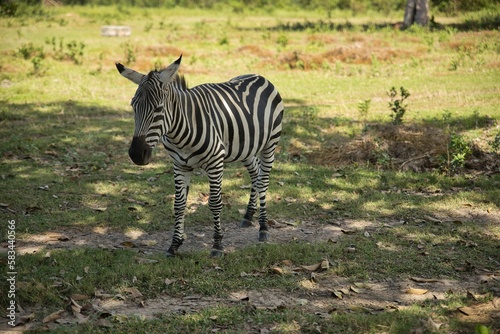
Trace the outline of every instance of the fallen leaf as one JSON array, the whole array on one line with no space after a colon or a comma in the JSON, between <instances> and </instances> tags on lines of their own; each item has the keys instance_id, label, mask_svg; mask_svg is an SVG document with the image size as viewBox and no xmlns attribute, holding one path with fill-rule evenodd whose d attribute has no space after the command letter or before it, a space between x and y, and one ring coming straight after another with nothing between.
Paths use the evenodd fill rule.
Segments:
<instances>
[{"instance_id":1,"label":"fallen leaf","mask_svg":"<svg viewBox=\"0 0 500 334\"><path fill-rule=\"evenodd\" d=\"M353 246L349 246L345 248L346 251L350 253L352 253L356 252L356 248Z\"/></svg>"},{"instance_id":2,"label":"fallen leaf","mask_svg":"<svg viewBox=\"0 0 500 334\"><path fill-rule=\"evenodd\" d=\"M300 267L308 271L314 272L320 269L321 267L321 262L311 265L303 265Z\"/></svg>"},{"instance_id":3,"label":"fallen leaf","mask_svg":"<svg viewBox=\"0 0 500 334\"><path fill-rule=\"evenodd\" d=\"M372 285L371 285L367 283L359 282L355 282L353 283L355 287L362 289L368 289L372 288Z\"/></svg>"},{"instance_id":4,"label":"fallen leaf","mask_svg":"<svg viewBox=\"0 0 500 334\"><path fill-rule=\"evenodd\" d=\"M118 322L122 324L127 322L129 319L127 315L123 314L116 314L113 316L113 320Z\"/></svg>"},{"instance_id":5,"label":"fallen leaf","mask_svg":"<svg viewBox=\"0 0 500 334\"><path fill-rule=\"evenodd\" d=\"M103 293L99 291L95 291L94 295L95 295L96 298L102 298L106 299L107 298L111 298L115 296L113 294Z\"/></svg>"},{"instance_id":6,"label":"fallen leaf","mask_svg":"<svg viewBox=\"0 0 500 334\"><path fill-rule=\"evenodd\" d=\"M35 319L35 313L32 313L28 314L24 314L17 317L16 318L16 323L15 321L16 326L25 324L29 322L34 319Z\"/></svg>"},{"instance_id":7,"label":"fallen leaf","mask_svg":"<svg viewBox=\"0 0 500 334\"><path fill-rule=\"evenodd\" d=\"M72 294L70 298L72 299L70 300L76 301L80 301L89 299L89 296L87 295L82 294L78 294L74 293L76 294Z\"/></svg>"},{"instance_id":8,"label":"fallen leaf","mask_svg":"<svg viewBox=\"0 0 500 334\"><path fill-rule=\"evenodd\" d=\"M459 307L457 310L464 314L464 315L469 316L474 313L474 309L473 308L464 306L465 307Z\"/></svg>"},{"instance_id":9,"label":"fallen leaf","mask_svg":"<svg viewBox=\"0 0 500 334\"><path fill-rule=\"evenodd\" d=\"M278 267L273 267L269 270L271 270L271 273L275 274L282 275L284 274L284 270Z\"/></svg>"},{"instance_id":10,"label":"fallen leaf","mask_svg":"<svg viewBox=\"0 0 500 334\"><path fill-rule=\"evenodd\" d=\"M349 306L349 309L354 312L359 313L370 313L371 311L371 310L365 307L357 305L353 305Z\"/></svg>"},{"instance_id":11,"label":"fallen leaf","mask_svg":"<svg viewBox=\"0 0 500 334\"><path fill-rule=\"evenodd\" d=\"M371 237L370 233L367 231L365 231L364 234L365 237L367 238Z\"/></svg>"},{"instance_id":12,"label":"fallen leaf","mask_svg":"<svg viewBox=\"0 0 500 334\"><path fill-rule=\"evenodd\" d=\"M164 281L165 285L168 286L169 286L176 282L176 279L170 279L166 278Z\"/></svg>"},{"instance_id":13,"label":"fallen leaf","mask_svg":"<svg viewBox=\"0 0 500 334\"><path fill-rule=\"evenodd\" d=\"M443 324L444 323L439 323L435 322L432 318L429 318L426 323L426 325L429 331L434 332L438 331Z\"/></svg>"},{"instance_id":14,"label":"fallen leaf","mask_svg":"<svg viewBox=\"0 0 500 334\"><path fill-rule=\"evenodd\" d=\"M350 290L358 294L363 292L364 289L362 289L352 286L350 286Z\"/></svg>"},{"instance_id":15,"label":"fallen leaf","mask_svg":"<svg viewBox=\"0 0 500 334\"><path fill-rule=\"evenodd\" d=\"M131 295L132 298L139 298L143 296L142 294L137 288L133 287L126 287L128 288L124 288L124 292L125 292Z\"/></svg>"},{"instance_id":16,"label":"fallen leaf","mask_svg":"<svg viewBox=\"0 0 500 334\"><path fill-rule=\"evenodd\" d=\"M303 299L299 298L300 299L296 299L296 304L300 306L304 306L304 305L308 304L308 300L307 299Z\"/></svg>"},{"instance_id":17,"label":"fallen leaf","mask_svg":"<svg viewBox=\"0 0 500 334\"><path fill-rule=\"evenodd\" d=\"M356 230L341 229L341 232L345 234L353 234L357 232Z\"/></svg>"},{"instance_id":18,"label":"fallen leaf","mask_svg":"<svg viewBox=\"0 0 500 334\"><path fill-rule=\"evenodd\" d=\"M135 243L131 241L124 241L120 243L120 245L126 248L132 248L136 247Z\"/></svg>"},{"instance_id":19,"label":"fallen leaf","mask_svg":"<svg viewBox=\"0 0 500 334\"><path fill-rule=\"evenodd\" d=\"M75 315L81 313L82 307L72 299L71 300L71 308L73 315Z\"/></svg>"},{"instance_id":20,"label":"fallen leaf","mask_svg":"<svg viewBox=\"0 0 500 334\"><path fill-rule=\"evenodd\" d=\"M95 322L95 325L99 327L112 328L113 326L113 324L107 319L101 319L103 318L99 319Z\"/></svg>"},{"instance_id":21,"label":"fallen leaf","mask_svg":"<svg viewBox=\"0 0 500 334\"><path fill-rule=\"evenodd\" d=\"M58 238L59 241L66 241L70 240L70 237L64 234L61 234Z\"/></svg>"},{"instance_id":22,"label":"fallen leaf","mask_svg":"<svg viewBox=\"0 0 500 334\"><path fill-rule=\"evenodd\" d=\"M423 218L426 220L437 224L438 223L442 223L442 221L438 219L431 216L425 215Z\"/></svg>"},{"instance_id":23,"label":"fallen leaf","mask_svg":"<svg viewBox=\"0 0 500 334\"><path fill-rule=\"evenodd\" d=\"M333 296L337 297L339 299L343 299L343 294L339 291L335 289L334 289L332 290L331 291Z\"/></svg>"},{"instance_id":24,"label":"fallen leaf","mask_svg":"<svg viewBox=\"0 0 500 334\"><path fill-rule=\"evenodd\" d=\"M342 288L338 290L343 293L345 295L349 295L350 293L349 289L345 288Z\"/></svg>"},{"instance_id":25,"label":"fallen leaf","mask_svg":"<svg viewBox=\"0 0 500 334\"><path fill-rule=\"evenodd\" d=\"M412 280L419 283L427 283L438 282L441 280L436 279L432 279L417 277L411 277Z\"/></svg>"},{"instance_id":26,"label":"fallen leaf","mask_svg":"<svg viewBox=\"0 0 500 334\"><path fill-rule=\"evenodd\" d=\"M143 240L142 242L141 240L141 245L149 247L154 246L158 244L158 241L154 240Z\"/></svg>"},{"instance_id":27,"label":"fallen leaf","mask_svg":"<svg viewBox=\"0 0 500 334\"><path fill-rule=\"evenodd\" d=\"M429 291L425 289L413 288L409 288L404 292L407 294L422 295L427 293Z\"/></svg>"},{"instance_id":28,"label":"fallen leaf","mask_svg":"<svg viewBox=\"0 0 500 334\"><path fill-rule=\"evenodd\" d=\"M62 317L62 314L66 311L62 310L57 310L59 311L56 311L43 318L42 322L45 323L53 322L54 321Z\"/></svg>"},{"instance_id":29,"label":"fallen leaf","mask_svg":"<svg viewBox=\"0 0 500 334\"><path fill-rule=\"evenodd\" d=\"M241 292L233 292L231 293L230 294L230 298L237 301L248 301L249 299L249 298L248 294Z\"/></svg>"}]
</instances>

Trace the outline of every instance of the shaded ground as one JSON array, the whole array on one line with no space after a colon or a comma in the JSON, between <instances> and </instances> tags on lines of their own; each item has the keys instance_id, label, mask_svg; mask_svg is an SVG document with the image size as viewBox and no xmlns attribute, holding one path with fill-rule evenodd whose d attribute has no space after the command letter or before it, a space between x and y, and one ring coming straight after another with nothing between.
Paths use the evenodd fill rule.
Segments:
<instances>
[{"instance_id":1,"label":"shaded ground","mask_svg":"<svg viewBox=\"0 0 500 334\"><path fill-rule=\"evenodd\" d=\"M472 306L450 310L450 316L466 322L493 324L493 328L500 326L500 262L496 271L477 268L464 274L460 280L416 277L401 279L383 279L357 282L329 273L323 269L336 265L331 259L315 264L299 264L284 260L265 272L241 273L242 278L246 275L297 275L302 278L299 282L301 289L293 293L276 289L257 291L250 290L232 291L226 298L195 295L175 295L162 294L155 298L147 299L135 288L128 289L125 295L110 294L106 291L96 291L94 296L75 296L71 302L72 314L64 309L50 315L55 319L43 323L34 319L34 313L41 310L23 304L25 313L18 318L26 324L15 328L16 332L30 328L53 328L60 325L80 323L92 316L99 315L98 325L105 328L112 322L137 317L152 319L165 314L187 314L222 305L242 305L251 309L266 309L271 310L288 308L299 309L303 312L327 317L334 313L360 313L373 314L401 310L415 303L433 303L447 298L450 294L465 295L472 300ZM145 233L141 231L117 232L102 228L90 230L72 228L38 235L33 235L17 243L18 253L46 252L55 249L69 249L81 247L112 249L128 248L137 251L137 261L147 260L148 255L164 252L170 241L171 232ZM343 235L356 233L368 235L376 230L393 228L405 222L388 220L376 222L352 219L333 219L325 223L272 221L272 243L285 243L294 240L309 242L331 242L333 247ZM257 239L257 228L240 229L235 222L225 225L225 243L227 252L255 244ZM210 250L212 231L211 226L187 226L188 239L182 247L180 254L201 249ZM471 208L457 214L453 217L426 217L444 222L476 217L480 214ZM424 321L420 330L432 331L440 328L443 321L437 318ZM484 224L500 224L500 212L494 212L483 219ZM485 303L479 292L486 288L497 296ZM273 330L271 328L251 328L247 331L259 333ZM1 320L0 329L7 329L6 320ZM167 286L176 281L164 280Z\"/></svg>"}]
</instances>

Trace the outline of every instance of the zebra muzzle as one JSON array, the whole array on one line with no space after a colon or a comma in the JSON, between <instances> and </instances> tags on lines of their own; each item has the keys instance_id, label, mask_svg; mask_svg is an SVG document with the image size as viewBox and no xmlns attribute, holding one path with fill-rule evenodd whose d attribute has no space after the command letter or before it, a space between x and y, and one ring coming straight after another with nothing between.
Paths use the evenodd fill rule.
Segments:
<instances>
[{"instance_id":1,"label":"zebra muzzle","mask_svg":"<svg viewBox=\"0 0 500 334\"><path fill-rule=\"evenodd\" d=\"M129 155L131 159L135 164L140 165L146 165L150 162L152 149L146 142L146 136L140 136L138 137L133 137L133 139L129 149Z\"/></svg>"}]
</instances>

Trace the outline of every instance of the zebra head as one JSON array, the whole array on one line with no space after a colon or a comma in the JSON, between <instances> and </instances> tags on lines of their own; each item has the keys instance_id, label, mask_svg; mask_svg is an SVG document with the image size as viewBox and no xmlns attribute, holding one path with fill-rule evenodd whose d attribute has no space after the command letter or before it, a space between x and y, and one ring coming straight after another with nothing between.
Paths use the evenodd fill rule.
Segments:
<instances>
[{"instance_id":1,"label":"zebra head","mask_svg":"<svg viewBox=\"0 0 500 334\"><path fill-rule=\"evenodd\" d=\"M156 145L165 131L164 117L165 119L166 90L163 88L172 81L175 77L181 61L182 55L176 61L161 71L151 71L147 76L136 71L126 67L119 63L115 64L121 75L130 80L138 85L137 91L132 99L131 104L134 111L135 128L132 142L129 149L129 155L132 161L138 165L145 165L150 162L152 150Z\"/></svg>"}]
</instances>

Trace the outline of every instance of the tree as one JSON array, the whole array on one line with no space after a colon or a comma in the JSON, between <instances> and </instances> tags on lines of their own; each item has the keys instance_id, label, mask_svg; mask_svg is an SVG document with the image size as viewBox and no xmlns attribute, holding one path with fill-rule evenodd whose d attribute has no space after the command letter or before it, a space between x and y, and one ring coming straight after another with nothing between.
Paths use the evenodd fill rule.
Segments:
<instances>
[{"instance_id":1,"label":"tree","mask_svg":"<svg viewBox=\"0 0 500 334\"><path fill-rule=\"evenodd\" d=\"M412 25L413 23L417 23L421 26L426 26L429 22L429 11L428 0L408 0L406 5L404 17L403 28L405 29Z\"/></svg>"}]
</instances>

